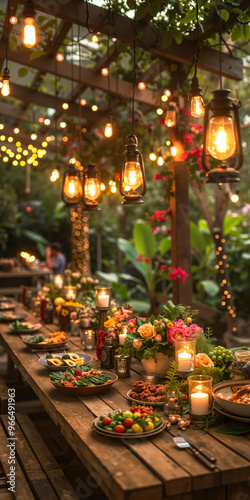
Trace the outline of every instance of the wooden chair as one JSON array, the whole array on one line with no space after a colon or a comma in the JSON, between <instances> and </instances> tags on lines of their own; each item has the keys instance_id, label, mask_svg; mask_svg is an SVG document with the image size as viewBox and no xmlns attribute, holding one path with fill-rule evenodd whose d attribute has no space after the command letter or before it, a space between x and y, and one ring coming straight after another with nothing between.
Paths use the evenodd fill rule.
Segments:
<instances>
[{"instance_id":1,"label":"wooden chair","mask_svg":"<svg viewBox=\"0 0 250 500\"><path fill-rule=\"evenodd\" d=\"M2 415L0 425L0 483L6 496L2 497L0 492L0 500L7 500L14 498L17 500L36 500L77 500L78 497L54 458L51 454L36 428L30 418L26 415L17 413L15 423L15 462L15 497L11 495L8 489L6 477L10 472L10 465L8 461L10 450L6 445L11 442L7 440L8 420L8 415ZM1 467L4 472L5 478L5 485L3 475L1 477Z\"/></svg>"}]
</instances>

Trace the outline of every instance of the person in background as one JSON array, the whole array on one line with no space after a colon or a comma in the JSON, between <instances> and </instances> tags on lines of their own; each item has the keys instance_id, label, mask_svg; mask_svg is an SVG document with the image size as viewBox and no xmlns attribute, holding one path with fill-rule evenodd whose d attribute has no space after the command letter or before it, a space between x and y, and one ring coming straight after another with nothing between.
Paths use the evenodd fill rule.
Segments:
<instances>
[{"instance_id":1,"label":"person in background","mask_svg":"<svg viewBox=\"0 0 250 500\"><path fill-rule=\"evenodd\" d=\"M64 271L66 267L66 258L64 254L62 253L61 248L61 244L58 242L52 242L51 245L46 248L46 265L47 265L49 269L51 269L54 275L57 274L63 275Z\"/></svg>"}]
</instances>

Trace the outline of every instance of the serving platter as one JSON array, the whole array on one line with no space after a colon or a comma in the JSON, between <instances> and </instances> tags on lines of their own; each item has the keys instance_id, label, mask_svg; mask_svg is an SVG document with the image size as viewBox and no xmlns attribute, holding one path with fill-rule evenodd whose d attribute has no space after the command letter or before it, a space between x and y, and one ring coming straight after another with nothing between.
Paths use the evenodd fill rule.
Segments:
<instances>
[{"instance_id":1,"label":"serving platter","mask_svg":"<svg viewBox=\"0 0 250 500\"><path fill-rule=\"evenodd\" d=\"M10 302L1 302L0 305L0 311L4 311L13 310L17 307L16 304L14 304Z\"/></svg>"},{"instance_id":2,"label":"serving platter","mask_svg":"<svg viewBox=\"0 0 250 500\"><path fill-rule=\"evenodd\" d=\"M27 338L23 338L23 343L31 349L41 350L48 351L55 351L59 349L60 349L66 345L69 339L66 336L66 340L62 342L54 343L48 343L44 344L40 343L32 343L28 342L28 339L32 337L25 337ZM44 336L43 335L44 339L49 338L48 336Z\"/></svg>"},{"instance_id":3,"label":"serving platter","mask_svg":"<svg viewBox=\"0 0 250 500\"><path fill-rule=\"evenodd\" d=\"M105 384L97 385L82 387L68 387L59 385L55 383L50 380L51 384L58 390L64 394L70 396L90 396L100 394L105 392L117 381L118 377L116 374L109 372L102 371L103 376L107 376L111 377L111 380L107 381ZM61 372L62 370L63 366L62 368L61 366Z\"/></svg>"},{"instance_id":4,"label":"serving platter","mask_svg":"<svg viewBox=\"0 0 250 500\"><path fill-rule=\"evenodd\" d=\"M42 357L37 361L42 365L47 368L51 371L62 371L62 370L67 368L67 366L53 366L48 364L45 356ZM83 353L75 353L80 357L84 357L84 362L80 364L83 365L85 365L91 362L93 358L89 354ZM78 368L77 364L74 368ZM62 358L63 354L63 352L61 356Z\"/></svg>"},{"instance_id":5,"label":"serving platter","mask_svg":"<svg viewBox=\"0 0 250 500\"><path fill-rule=\"evenodd\" d=\"M11 313L5 312L1 313L0 314L0 322L10 323L11 322L18 321L22 321L28 316L25 314L17 313L9 312Z\"/></svg>"},{"instance_id":6,"label":"serving platter","mask_svg":"<svg viewBox=\"0 0 250 500\"><path fill-rule=\"evenodd\" d=\"M234 394L232 387L235 387L235 392L246 385L250 385L250 380L230 380L221 382L212 387L212 393L213 397L220 408L222 408L225 412L242 417L250 418L250 404L236 402L227 400ZM226 399L219 397L218 394L222 394Z\"/></svg>"},{"instance_id":7,"label":"serving platter","mask_svg":"<svg viewBox=\"0 0 250 500\"><path fill-rule=\"evenodd\" d=\"M14 328L13 325L9 325L8 328L12 333L24 334L27 333L32 333L32 334L37 332L42 328L42 324L38 323L34 323L26 322L27 326L30 325L28 329L27 328L21 329L22 328L18 329Z\"/></svg>"},{"instance_id":8,"label":"serving platter","mask_svg":"<svg viewBox=\"0 0 250 500\"><path fill-rule=\"evenodd\" d=\"M164 406L164 402L154 402L138 400L131 397L130 394L132 391L132 389L130 389L127 393L127 398L131 401L132 401L141 405L154 406Z\"/></svg>"},{"instance_id":9,"label":"serving platter","mask_svg":"<svg viewBox=\"0 0 250 500\"><path fill-rule=\"evenodd\" d=\"M219 406L219 404L215 401L214 400L213 405L214 409L224 416L233 420L248 423L250 423L250 417L244 417L232 414L229 412L228 412Z\"/></svg>"},{"instance_id":10,"label":"serving platter","mask_svg":"<svg viewBox=\"0 0 250 500\"><path fill-rule=\"evenodd\" d=\"M98 417L92 421L91 426L94 431L103 436L122 440L125 439L125 440L130 439L146 439L154 436L158 434L164 430L166 425L166 421L162 420L162 424L156 429L142 433L136 433L132 434L120 433L111 432L101 428L97 425L98 422L100 417ZM108 416L108 413L105 415Z\"/></svg>"}]
</instances>

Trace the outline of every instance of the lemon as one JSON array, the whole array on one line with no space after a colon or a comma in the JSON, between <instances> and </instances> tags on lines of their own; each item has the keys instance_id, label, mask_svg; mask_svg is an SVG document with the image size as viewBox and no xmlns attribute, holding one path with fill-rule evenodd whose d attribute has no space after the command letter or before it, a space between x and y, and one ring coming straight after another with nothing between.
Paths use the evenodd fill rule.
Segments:
<instances>
[{"instance_id":1,"label":"lemon","mask_svg":"<svg viewBox=\"0 0 250 500\"><path fill-rule=\"evenodd\" d=\"M57 297L54 301L54 305L57 306L65 302L65 300L61 297Z\"/></svg>"},{"instance_id":2,"label":"lemon","mask_svg":"<svg viewBox=\"0 0 250 500\"><path fill-rule=\"evenodd\" d=\"M76 365L80 365L84 363L84 358L80 358L76 360L74 360L74 361Z\"/></svg>"}]
</instances>

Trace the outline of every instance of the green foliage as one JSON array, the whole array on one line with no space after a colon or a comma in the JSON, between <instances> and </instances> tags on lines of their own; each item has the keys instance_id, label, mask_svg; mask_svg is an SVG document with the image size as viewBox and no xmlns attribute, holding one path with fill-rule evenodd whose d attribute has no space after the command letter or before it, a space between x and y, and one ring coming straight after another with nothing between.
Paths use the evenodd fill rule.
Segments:
<instances>
[{"instance_id":1,"label":"green foliage","mask_svg":"<svg viewBox=\"0 0 250 500\"><path fill-rule=\"evenodd\" d=\"M208 328L207 331L202 334L200 333L197 338L196 341L196 353L204 353L208 355L214 348L216 344L216 339L213 335L212 329Z\"/></svg>"},{"instance_id":2,"label":"green foliage","mask_svg":"<svg viewBox=\"0 0 250 500\"><path fill-rule=\"evenodd\" d=\"M169 391L173 391L177 389L179 389L178 367L178 363L176 361L172 361L166 375L166 384L169 388Z\"/></svg>"}]
</instances>

